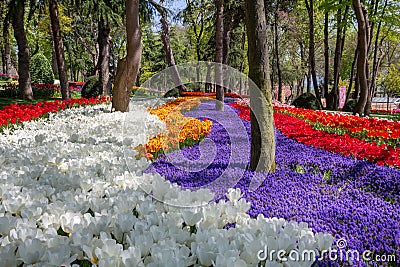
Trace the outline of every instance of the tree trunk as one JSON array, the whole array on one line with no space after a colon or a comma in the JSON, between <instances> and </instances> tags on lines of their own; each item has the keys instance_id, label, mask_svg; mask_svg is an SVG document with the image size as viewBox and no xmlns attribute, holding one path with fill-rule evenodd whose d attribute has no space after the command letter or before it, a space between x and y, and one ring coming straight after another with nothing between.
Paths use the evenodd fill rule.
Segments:
<instances>
[{"instance_id":1,"label":"tree trunk","mask_svg":"<svg viewBox=\"0 0 400 267\"><path fill-rule=\"evenodd\" d=\"M67 73L65 63L64 50L58 16L58 11L57 0L51 0L49 7L51 23L53 36L54 46L56 58L57 60L58 70L60 81L61 92L63 100L71 98L69 89Z\"/></svg>"},{"instance_id":2,"label":"tree trunk","mask_svg":"<svg viewBox=\"0 0 400 267\"><path fill-rule=\"evenodd\" d=\"M29 100L33 100L33 94L31 86L31 81L29 69L29 65L30 57L28 43L24 26L24 20L25 4L26 0L21 0L15 2L11 9L12 18L11 20L14 31L14 36L17 42L18 48L18 56L19 94L22 99Z\"/></svg>"},{"instance_id":3,"label":"tree trunk","mask_svg":"<svg viewBox=\"0 0 400 267\"><path fill-rule=\"evenodd\" d=\"M350 96L350 95L352 88L354 76L355 66L357 61L358 55L359 43L358 43L355 51L352 63L350 78L350 82L349 87L347 91L346 98L346 102L347 102ZM357 99L357 97L355 96L353 96L353 99Z\"/></svg>"},{"instance_id":4,"label":"tree trunk","mask_svg":"<svg viewBox=\"0 0 400 267\"><path fill-rule=\"evenodd\" d=\"M331 104L330 109L337 110L339 107L339 98L340 94L339 89L339 83L341 64L342 53L343 31L344 26L342 25L342 21L347 15L346 16L347 11L347 7L346 10L345 15L342 17L342 9L339 8L337 12L337 24L338 24L337 28L336 43L335 49L334 64L334 82L333 87L331 91L331 94L333 98L330 102ZM341 0L340 3L342 2Z\"/></svg>"},{"instance_id":5,"label":"tree trunk","mask_svg":"<svg viewBox=\"0 0 400 267\"><path fill-rule=\"evenodd\" d=\"M368 39L369 35L368 30L368 17L360 0L352 0L353 7L356 15L358 26L358 37L360 45L359 50L359 54L357 62L357 73L358 81L360 89L360 96L353 113L356 114L363 115L364 109L368 99L368 85L367 76L368 44Z\"/></svg>"},{"instance_id":6,"label":"tree trunk","mask_svg":"<svg viewBox=\"0 0 400 267\"><path fill-rule=\"evenodd\" d=\"M166 10L162 6L164 0L161 0L159 4L158 4L153 0L148 1L156 8L161 17L160 22L161 22L162 30L161 38L163 43L164 50L167 64L170 69L172 78L176 88L178 88L180 92L187 90L183 84L175 62L174 55L170 43L170 39L171 31L167 21L167 14ZM171 89L173 88L168 88Z\"/></svg>"},{"instance_id":7,"label":"tree trunk","mask_svg":"<svg viewBox=\"0 0 400 267\"><path fill-rule=\"evenodd\" d=\"M223 73L222 60L223 62L223 16L224 4L223 0L214 0L217 9L216 16L216 43L215 62L221 64L216 64L215 69L216 96L216 110L223 111L224 109L224 93L222 73Z\"/></svg>"},{"instance_id":8,"label":"tree trunk","mask_svg":"<svg viewBox=\"0 0 400 267\"><path fill-rule=\"evenodd\" d=\"M255 84L257 88L250 87L251 117L251 153L250 168L254 171L275 171L275 151L276 147L273 121L272 90L270 82L268 46L267 41L267 29L264 5L264 0L246 0L246 15L248 42L249 77Z\"/></svg>"},{"instance_id":9,"label":"tree trunk","mask_svg":"<svg viewBox=\"0 0 400 267\"><path fill-rule=\"evenodd\" d=\"M8 21L5 21L3 26L3 30L4 48L4 57L3 62L4 68L3 70L9 79L11 79L11 55L10 40L9 25Z\"/></svg>"},{"instance_id":10,"label":"tree trunk","mask_svg":"<svg viewBox=\"0 0 400 267\"><path fill-rule=\"evenodd\" d=\"M115 111L128 112L130 95L138 73L140 64L142 51L141 38L141 31L139 21L139 0L126 0L126 18L127 48L127 53L126 57L118 61L118 62L115 80L115 84L112 102L112 107Z\"/></svg>"},{"instance_id":11,"label":"tree trunk","mask_svg":"<svg viewBox=\"0 0 400 267\"><path fill-rule=\"evenodd\" d=\"M321 105L322 106L318 83L317 80L316 69L315 56L314 25L314 5L313 0L307 1L309 0L305 0L306 6L308 11L309 19L309 35L310 39L309 44L309 56L310 70L312 78L315 95L318 101Z\"/></svg>"},{"instance_id":12,"label":"tree trunk","mask_svg":"<svg viewBox=\"0 0 400 267\"><path fill-rule=\"evenodd\" d=\"M230 89L229 87L230 81L230 77L228 65L229 61L229 54L231 37L231 33L233 22L232 11L225 8L224 7L223 24L223 56L222 60L223 66L223 80L224 92L226 92Z\"/></svg>"},{"instance_id":13,"label":"tree trunk","mask_svg":"<svg viewBox=\"0 0 400 267\"><path fill-rule=\"evenodd\" d=\"M369 116L371 108L372 100L376 91L376 85L378 73L378 70L381 64L382 59L384 54L383 53L378 57L378 49L379 51L382 45L383 39L379 42L381 26L382 24L382 19L380 19L378 23L375 39L374 46L373 61L372 74L372 78L370 83L369 92L369 96L366 105L364 109L364 115ZM381 16L383 16L385 12L387 5L388 1L386 0L384 4L383 10ZM377 3L376 8L376 10L375 15L377 12Z\"/></svg>"},{"instance_id":14,"label":"tree trunk","mask_svg":"<svg viewBox=\"0 0 400 267\"><path fill-rule=\"evenodd\" d=\"M109 66L110 56L110 28L108 20L104 20L103 16L100 17L98 24L98 33L99 55L98 61L99 71L99 80L101 88L101 94L104 96L109 96L110 94L109 86L110 72Z\"/></svg>"},{"instance_id":15,"label":"tree trunk","mask_svg":"<svg viewBox=\"0 0 400 267\"><path fill-rule=\"evenodd\" d=\"M324 26L324 91L323 95L325 99L326 99L329 93L329 66L330 68L329 55L329 13L325 11Z\"/></svg>"},{"instance_id":16,"label":"tree trunk","mask_svg":"<svg viewBox=\"0 0 400 267\"><path fill-rule=\"evenodd\" d=\"M279 42L278 23L278 8L276 8L274 16L274 20L275 42L275 54L277 70L278 84L278 101L284 102L284 99L282 99L282 74L279 57ZM272 84L273 87L276 87L274 86L276 85Z\"/></svg>"}]
</instances>

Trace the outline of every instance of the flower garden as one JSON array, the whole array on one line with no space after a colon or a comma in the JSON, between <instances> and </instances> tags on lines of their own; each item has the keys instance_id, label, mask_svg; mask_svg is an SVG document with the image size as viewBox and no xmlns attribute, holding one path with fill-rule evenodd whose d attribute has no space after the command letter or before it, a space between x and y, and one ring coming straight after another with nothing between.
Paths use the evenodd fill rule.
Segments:
<instances>
[{"instance_id":1,"label":"flower garden","mask_svg":"<svg viewBox=\"0 0 400 267\"><path fill-rule=\"evenodd\" d=\"M150 101L133 99L129 115L110 111L110 106L102 100L77 100L41 103L34 105L11 105L0 110L3 128L0 141L0 266L286 266L381 266L398 266L400 262L400 149L399 122L296 109L276 103L275 112L277 170L273 173L254 173L246 169L249 159L250 124L248 102L228 98L224 112L216 112L214 100L192 96L155 105ZM340 258L333 261L325 252L330 249L370 251L369 260ZM260 258L260 253L266 246L270 250L292 252L284 255L285 261L276 255ZM308 250L316 252L311 259L292 259ZM250 185L255 179L262 184L255 190L250 190ZM382 262L373 262L383 255L394 256Z\"/></svg>"}]
</instances>

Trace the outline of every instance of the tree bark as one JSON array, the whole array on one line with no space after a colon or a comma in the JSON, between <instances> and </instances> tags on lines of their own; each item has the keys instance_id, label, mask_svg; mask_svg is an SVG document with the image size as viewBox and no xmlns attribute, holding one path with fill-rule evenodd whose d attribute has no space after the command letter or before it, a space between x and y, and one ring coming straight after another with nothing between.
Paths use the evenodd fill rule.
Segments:
<instances>
[{"instance_id":1,"label":"tree bark","mask_svg":"<svg viewBox=\"0 0 400 267\"><path fill-rule=\"evenodd\" d=\"M223 69L222 65L223 59L223 15L224 5L223 0L214 0L217 9L216 16L216 43L215 62L220 64L216 64L215 69L216 96L216 110L223 111L224 109L224 96L223 79L222 77Z\"/></svg>"},{"instance_id":2,"label":"tree bark","mask_svg":"<svg viewBox=\"0 0 400 267\"><path fill-rule=\"evenodd\" d=\"M246 0L246 17L248 41L249 77L258 88L250 90L251 114L251 151L250 168L254 171L275 171L275 138L273 121L272 90L270 82L268 45L267 42L267 28L264 4L264 0Z\"/></svg>"},{"instance_id":3,"label":"tree bark","mask_svg":"<svg viewBox=\"0 0 400 267\"><path fill-rule=\"evenodd\" d=\"M369 38L368 27L368 17L363 5L359 0L352 0L353 7L356 15L358 26L358 37L360 45L359 49L359 53L357 63L357 74L358 82L360 90L360 96L353 113L356 114L363 115L365 106L367 102L368 98L368 78L367 71L368 49L368 42Z\"/></svg>"},{"instance_id":4,"label":"tree bark","mask_svg":"<svg viewBox=\"0 0 400 267\"><path fill-rule=\"evenodd\" d=\"M329 93L329 71L330 67L329 56L329 13L325 11L324 22L324 91L323 95L325 99L326 99Z\"/></svg>"},{"instance_id":5,"label":"tree bark","mask_svg":"<svg viewBox=\"0 0 400 267\"><path fill-rule=\"evenodd\" d=\"M64 49L59 22L58 15L58 11L57 0L51 0L49 7L51 23L53 36L54 46L56 58L57 60L58 70L60 81L61 92L63 100L71 98L70 94L67 74L65 62Z\"/></svg>"},{"instance_id":6,"label":"tree bark","mask_svg":"<svg viewBox=\"0 0 400 267\"><path fill-rule=\"evenodd\" d=\"M339 100L340 96L339 87L339 83L341 64L343 51L344 33L344 28L347 27L342 25L344 20L346 19L348 12L348 7L346 7L343 17L342 15L342 11L340 8L337 12L337 31L335 51L334 62L334 82L333 87L331 92L331 96L334 98L329 101L332 105L333 106L330 106L331 109L336 110L339 108ZM342 2L341 0L340 3Z\"/></svg>"},{"instance_id":7,"label":"tree bark","mask_svg":"<svg viewBox=\"0 0 400 267\"><path fill-rule=\"evenodd\" d=\"M170 66L171 75L174 83L180 92L187 90L183 84L175 62L174 55L170 43L170 39L171 31L167 19L167 14L166 10L162 6L164 0L161 0L159 4L152 0L148 0L156 9L161 16L160 20L162 28L162 32L161 37L163 44L166 60L169 68ZM173 88L168 88L171 89Z\"/></svg>"},{"instance_id":8,"label":"tree bark","mask_svg":"<svg viewBox=\"0 0 400 267\"><path fill-rule=\"evenodd\" d=\"M279 42L278 23L278 5L276 5L276 11L275 9L274 19L275 43L275 54L277 70L278 84L278 101L284 102L284 99L282 99L282 74L279 57ZM273 87L276 87L274 86L276 85L272 84Z\"/></svg>"},{"instance_id":9,"label":"tree bark","mask_svg":"<svg viewBox=\"0 0 400 267\"><path fill-rule=\"evenodd\" d=\"M110 28L108 20L104 20L103 16L100 17L98 24L98 33L99 55L98 61L99 71L99 80L101 88L101 94L104 96L109 96L110 94L109 86L110 72L109 66L110 56Z\"/></svg>"},{"instance_id":10,"label":"tree bark","mask_svg":"<svg viewBox=\"0 0 400 267\"><path fill-rule=\"evenodd\" d=\"M348 100L349 99L353 84L354 74L356 62L357 62L358 54L359 43L358 43L355 51L352 63L350 78L350 82L349 87L347 91L346 98L346 103ZM357 97L354 93L353 99L357 99Z\"/></svg>"},{"instance_id":11,"label":"tree bark","mask_svg":"<svg viewBox=\"0 0 400 267\"><path fill-rule=\"evenodd\" d=\"M112 107L115 111L128 112L130 95L138 73L140 64L142 51L141 36L142 35L139 22L139 0L126 0L126 14L127 52L126 57L118 61L118 62L115 80L115 84L112 102Z\"/></svg>"},{"instance_id":12,"label":"tree bark","mask_svg":"<svg viewBox=\"0 0 400 267\"><path fill-rule=\"evenodd\" d=\"M11 78L11 55L10 40L9 25L8 21L5 21L3 25L3 29L4 49L4 57L3 62L4 68L3 70L9 79Z\"/></svg>"},{"instance_id":13,"label":"tree bark","mask_svg":"<svg viewBox=\"0 0 400 267\"><path fill-rule=\"evenodd\" d=\"M321 105L322 107L321 98L321 97L317 80L316 69L315 56L314 25L314 5L313 0L307 1L309 0L305 0L307 11L308 9L309 21L309 35L310 39L309 44L309 59L311 76L312 78L315 95L318 101Z\"/></svg>"},{"instance_id":14,"label":"tree bark","mask_svg":"<svg viewBox=\"0 0 400 267\"><path fill-rule=\"evenodd\" d=\"M31 86L31 81L29 69L29 65L30 57L28 43L24 26L24 20L25 4L26 0L16 1L11 8L12 19L11 20L14 31L14 36L17 42L18 48L18 56L19 94L22 99L29 100L33 100L33 94Z\"/></svg>"},{"instance_id":15,"label":"tree bark","mask_svg":"<svg viewBox=\"0 0 400 267\"><path fill-rule=\"evenodd\" d=\"M383 39L379 42L381 26L382 26L382 19L380 19L378 23L375 39L374 46L373 60L372 75L370 84L369 89L369 96L366 105L364 109L364 115L369 116L371 108L372 100L376 91L376 85L378 73L384 53L382 52L378 59L378 49L379 51L382 45ZM388 2L387 0L386 0L382 11L381 16L383 16L385 12ZM378 3L377 1L375 11L375 15L376 15L378 7Z\"/></svg>"}]
</instances>

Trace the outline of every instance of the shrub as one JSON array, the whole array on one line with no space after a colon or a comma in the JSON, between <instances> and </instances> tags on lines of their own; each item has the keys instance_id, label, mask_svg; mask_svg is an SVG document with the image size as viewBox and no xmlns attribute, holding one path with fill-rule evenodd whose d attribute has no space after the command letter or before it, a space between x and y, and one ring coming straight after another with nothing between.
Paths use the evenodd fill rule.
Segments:
<instances>
[{"instance_id":1,"label":"shrub","mask_svg":"<svg viewBox=\"0 0 400 267\"><path fill-rule=\"evenodd\" d=\"M174 97L177 98L181 96L181 93L178 88L174 88L170 90L165 93L164 96L166 98L170 97Z\"/></svg>"},{"instance_id":2,"label":"shrub","mask_svg":"<svg viewBox=\"0 0 400 267\"><path fill-rule=\"evenodd\" d=\"M293 105L298 108L303 108L307 109L320 110L322 109L322 107L320 103L314 95L310 93L306 93L302 94L293 101L292 104Z\"/></svg>"},{"instance_id":3,"label":"shrub","mask_svg":"<svg viewBox=\"0 0 400 267\"><path fill-rule=\"evenodd\" d=\"M10 83L6 86L2 86L3 90L0 90L0 97L9 98L16 98L18 97L19 89L18 85Z\"/></svg>"},{"instance_id":4,"label":"shrub","mask_svg":"<svg viewBox=\"0 0 400 267\"><path fill-rule=\"evenodd\" d=\"M89 77L88 77L85 84L82 89L81 93L82 97L86 98L97 97L101 95L101 88L98 76L91 76Z\"/></svg>"},{"instance_id":5,"label":"shrub","mask_svg":"<svg viewBox=\"0 0 400 267\"><path fill-rule=\"evenodd\" d=\"M53 84L54 80L54 76L51 65L47 58L42 54L36 54L31 58L30 63L30 68L31 82L34 84Z\"/></svg>"},{"instance_id":6,"label":"shrub","mask_svg":"<svg viewBox=\"0 0 400 267\"><path fill-rule=\"evenodd\" d=\"M353 112L357 102L355 99L351 99L347 101L343 107L343 111L348 112Z\"/></svg>"}]
</instances>

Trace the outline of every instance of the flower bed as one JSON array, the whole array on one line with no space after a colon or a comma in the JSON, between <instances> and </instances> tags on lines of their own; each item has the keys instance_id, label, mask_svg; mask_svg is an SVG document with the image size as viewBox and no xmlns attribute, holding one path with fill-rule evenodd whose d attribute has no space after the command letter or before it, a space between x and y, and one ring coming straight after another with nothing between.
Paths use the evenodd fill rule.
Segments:
<instances>
[{"instance_id":1,"label":"flower bed","mask_svg":"<svg viewBox=\"0 0 400 267\"><path fill-rule=\"evenodd\" d=\"M98 99L94 98L90 99L85 99L84 98L80 99L58 100L50 102L40 102L36 104L12 104L8 106L4 106L0 112L0 128L12 124L23 122L38 118L47 114L51 112L58 112L59 110L63 110L70 107L85 105L92 105L102 103L108 101L104 98Z\"/></svg>"},{"instance_id":2,"label":"flower bed","mask_svg":"<svg viewBox=\"0 0 400 267\"><path fill-rule=\"evenodd\" d=\"M385 165L400 167L400 148L396 148L383 144L380 145L374 142L368 142L346 133L339 134L326 132L326 129L322 130L315 130L310 123L304 120L304 118L310 119L311 122L321 120L323 125L327 123L333 130L336 124L328 124L332 121L341 121L340 125L345 125L349 129L356 129L350 127L358 121L370 121L377 123L375 119L365 119L354 116L344 116L340 119L336 119L342 115L334 115L324 112L318 112L314 115L314 111L304 110L305 115L301 113L302 109L283 107L285 108L274 107L279 111L274 114L275 127L280 130L283 134L300 142L309 145L345 155L350 155L358 159L365 159L380 165ZM248 107L240 103L232 103L231 105L239 110L238 116L246 120L250 120L250 111ZM393 128L398 126L393 123L387 126L383 126L383 122L378 119L380 127L386 127ZM368 132L377 134L381 132L380 130L374 130L370 124ZM345 118L353 119L353 123L345 122ZM338 127L337 133L344 128ZM322 114L326 114L327 118L323 117ZM296 117L303 117L301 119Z\"/></svg>"},{"instance_id":3,"label":"flower bed","mask_svg":"<svg viewBox=\"0 0 400 267\"><path fill-rule=\"evenodd\" d=\"M227 125L238 128L237 124L225 113L219 113L208 137L214 142L203 144L203 148L198 145L168 154L168 157L160 158L153 163L149 171L160 174L172 182L188 189L208 188L218 195L218 184L213 188L212 182L219 180L222 174L228 172L229 180L238 180L235 188L239 188L244 193L243 197L252 204L248 214L256 218L260 213L267 217L280 217L290 220L308 223L314 231L331 233L338 240L343 237L348 243L347 249L356 249L361 253L366 250L371 250L374 255L396 255L398 265L400 261L400 249L399 245L400 227L398 223L400 219L400 170L374 164L333 153L297 142L276 131L277 143L277 171L272 174L253 173L249 171L242 172L242 177L235 177L241 172L232 165L232 152L229 140L233 138L226 129ZM193 117L204 117L204 110L208 113L214 108L212 104L202 103L199 108L186 114ZM240 150L238 145L234 151L238 151L243 159L248 159L250 151ZM263 182L255 191L249 190L250 184L254 180ZM215 156L209 163L207 152L216 149ZM243 120L244 125L250 139L250 122ZM193 167L183 169L179 162L190 162ZM366 262L353 262L350 266L366 266ZM242 109L237 113L248 116L248 110ZM345 263L337 263L337 267ZM221 180L222 184L229 181ZM201 151L207 154L202 156Z\"/></svg>"},{"instance_id":4,"label":"flower bed","mask_svg":"<svg viewBox=\"0 0 400 267\"><path fill-rule=\"evenodd\" d=\"M314 128L321 129L328 132L334 132L340 134L346 133L353 137L355 137L370 142L375 142L379 144L386 144L393 147L400 147L400 122L374 118L366 118L339 113L333 113L322 111L314 111L292 107L290 108L275 107L275 111L302 119L311 124Z\"/></svg>"},{"instance_id":5,"label":"flower bed","mask_svg":"<svg viewBox=\"0 0 400 267\"><path fill-rule=\"evenodd\" d=\"M255 219L250 219L246 212L250 206L241 197L242 193L238 190L230 190L226 196L227 200L191 209L184 209L163 204L141 190L140 186L149 188L152 195L172 202L178 197L185 199L187 205L201 205L214 197L209 191L189 192L167 182L158 175L143 174L142 170L146 167L146 159L135 160L131 147L147 142L146 136L154 135L163 125L156 116L149 115L144 105L133 105L131 113L132 119L125 128L129 131L129 138L121 135L125 116L119 112L109 113L109 106L101 105L64 110L44 120L24 122L24 128L17 129L11 134L0 135L0 266L200 266L234 266L255 266L266 263L257 258L257 254L267 242L270 249L294 249L300 253L305 249L320 250L329 248L332 242L332 236L324 234L314 234L306 224L287 221L275 218L267 219L260 215ZM124 153L129 161L131 173L126 172L125 164L121 163ZM297 266L309 266L311 261L291 263ZM234 228L226 229L230 224L236 224ZM125 154L131 151L131 156Z\"/></svg>"},{"instance_id":6,"label":"flower bed","mask_svg":"<svg viewBox=\"0 0 400 267\"><path fill-rule=\"evenodd\" d=\"M158 116L160 120L166 122L166 126L167 132L158 134L156 137L150 139L147 144L139 146L135 149L139 151L138 158L143 157L143 156L149 159L155 159L166 152L193 145L200 142L210 131L212 124L212 122L208 120L201 121L197 119L189 117L184 117L182 113L190 110L200 105L200 99L196 98L178 98L177 100L171 101L150 111L150 113Z\"/></svg>"}]
</instances>

